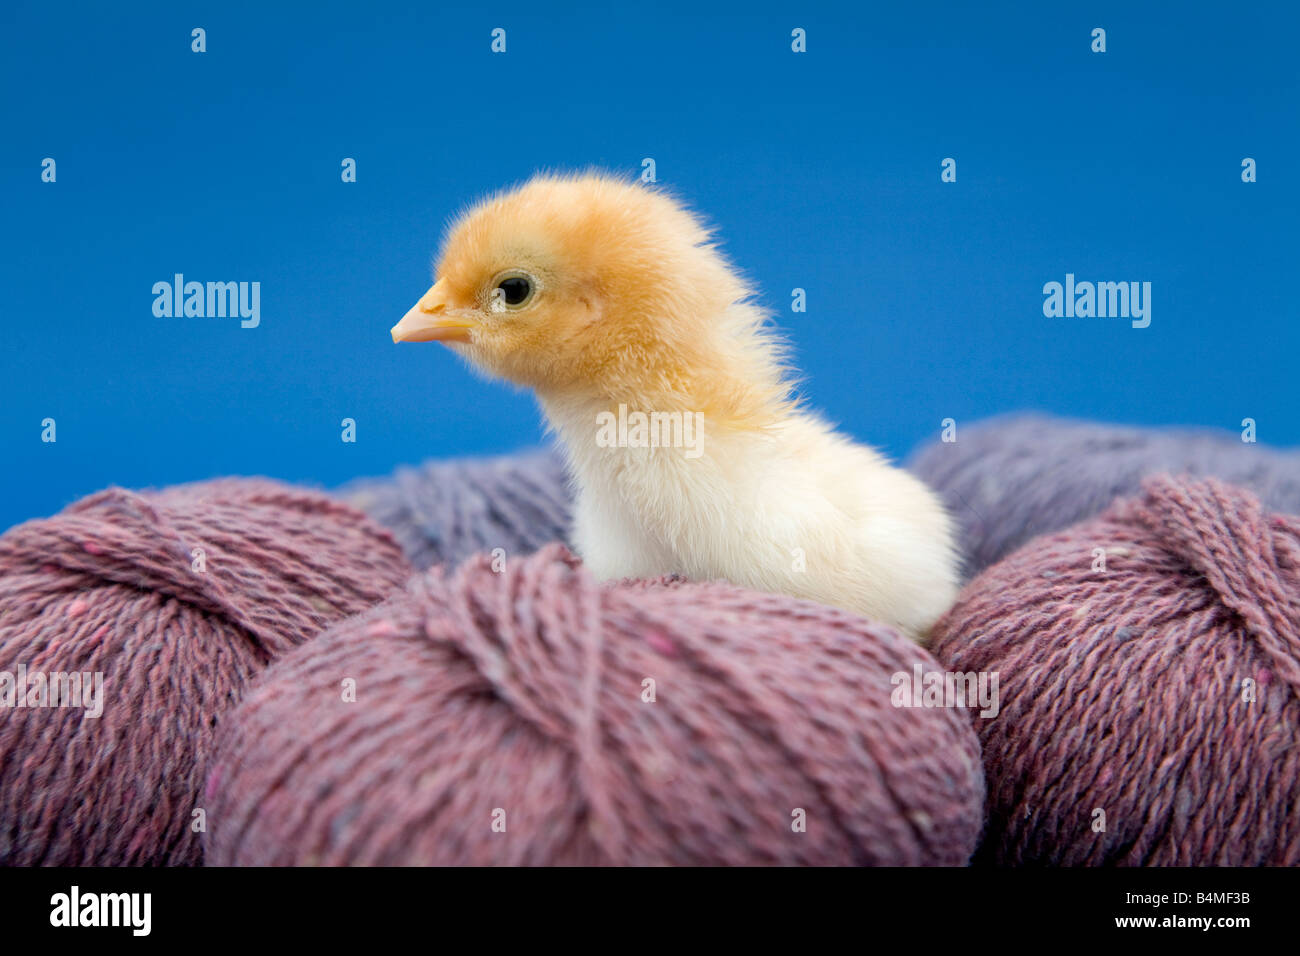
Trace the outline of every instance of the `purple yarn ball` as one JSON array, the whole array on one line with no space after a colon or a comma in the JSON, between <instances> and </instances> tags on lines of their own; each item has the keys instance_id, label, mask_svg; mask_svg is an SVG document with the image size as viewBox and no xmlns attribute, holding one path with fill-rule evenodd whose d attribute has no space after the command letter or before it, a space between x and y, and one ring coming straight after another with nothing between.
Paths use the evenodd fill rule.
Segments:
<instances>
[{"instance_id":1,"label":"purple yarn ball","mask_svg":"<svg viewBox=\"0 0 1300 956\"><path fill-rule=\"evenodd\" d=\"M968 574L978 573L1038 535L1057 531L1096 515L1118 497L1138 494L1143 478L1160 472L1219 478L1255 492L1269 510L1300 514L1300 453L1243 442L1240 435L1229 431L1127 427L1034 415L997 418L958 428L956 442L928 444L912 456L907 467L944 497L961 530L961 544Z\"/></svg>"},{"instance_id":2,"label":"purple yarn ball","mask_svg":"<svg viewBox=\"0 0 1300 956\"><path fill-rule=\"evenodd\" d=\"M392 536L367 516L327 495L266 480L226 479L145 492L111 488L79 501L53 517L25 522L0 535L0 866L115 866L195 865L202 862L200 836L194 828L217 724L269 662L323 629L379 602L406 580L411 571Z\"/></svg>"},{"instance_id":3,"label":"purple yarn ball","mask_svg":"<svg viewBox=\"0 0 1300 956\"><path fill-rule=\"evenodd\" d=\"M222 730L221 754L209 783L208 863L221 865L964 865L975 847L983 817L984 793L980 750L964 713L894 705L894 677L937 666L931 655L893 630L832 608L721 584L650 581L601 584L560 544L497 567L486 554L412 578L405 590L278 662Z\"/></svg>"},{"instance_id":4,"label":"purple yarn ball","mask_svg":"<svg viewBox=\"0 0 1300 956\"><path fill-rule=\"evenodd\" d=\"M335 494L367 513L395 534L413 566L422 571L441 563L457 564L478 552L502 548L508 558L526 555L553 541L567 541L572 504L563 462L554 451L544 450L487 458L468 458L426 462L418 466L399 468L391 477L359 479L340 488Z\"/></svg>"},{"instance_id":5,"label":"purple yarn ball","mask_svg":"<svg viewBox=\"0 0 1300 956\"><path fill-rule=\"evenodd\" d=\"M1140 495L1116 501L1098 517L1036 540L976 576L935 628L933 652L953 672L998 675L998 713L975 717L988 783L988 823L977 861L999 865L1300 866L1300 563L1300 517L1270 513L1251 492L1211 479L1158 476L1146 480Z\"/></svg>"}]
</instances>

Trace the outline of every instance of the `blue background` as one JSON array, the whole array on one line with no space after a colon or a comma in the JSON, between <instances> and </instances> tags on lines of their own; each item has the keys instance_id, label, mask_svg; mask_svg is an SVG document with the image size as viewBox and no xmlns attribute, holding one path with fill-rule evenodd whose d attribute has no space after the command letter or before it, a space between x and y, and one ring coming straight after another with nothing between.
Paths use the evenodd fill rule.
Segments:
<instances>
[{"instance_id":1,"label":"blue background","mask_svg":"<svg viewBox=\"0 0 1300 956\"><path fill-rule=\"evenodd\" d=\"M541 441L540 415L529 396L477 378L443 349L392 345L387 330L429 285L431 261L447 217L475 197L544 168L598 166L634 171L653 156L661 180L705 212L794 343L810 402L857 437L900 457L941 426L1023 408L1127 423L1238 426L1255 417L1263 443L1298 444L1296 263L1300 135L1295 4L794 4L562 6L504 2L476 10L387 3L321 3L277 10L262 4L5 4L0 9L3 344L0 372L0 444L5 461L0 527L54 510L105 485L154 486L227 474L260 474L327 485L430 457L517 449ZM1123 319L1045 319L1041 285L1070 271L1082 279L1152 281L1152 326L1136 331ZM243 331L237 319L154 318L151 286L179 271L191 279L262 282L262 326ZM341 158L357 158L358 183L340 182ZM508 53L492 55L489 32L507 28ZM940 160L957 158L958 182L940 183ZM192 27L206 28L208 53L190 52ZM808 53L791 53L790 30L807 29ZM1244 156L1258 160L1258 183L1240 182ZM57 419L58 443L40 442L42 418ZM1091 53L1091 28L1107 29L1108 52ZM808 312L789 311L794 286L808 290ZM58 182L41 183L41 159L56 158ZM357 443L340 441L342 418L357 420Z\"/></svg>"}]
</instances>

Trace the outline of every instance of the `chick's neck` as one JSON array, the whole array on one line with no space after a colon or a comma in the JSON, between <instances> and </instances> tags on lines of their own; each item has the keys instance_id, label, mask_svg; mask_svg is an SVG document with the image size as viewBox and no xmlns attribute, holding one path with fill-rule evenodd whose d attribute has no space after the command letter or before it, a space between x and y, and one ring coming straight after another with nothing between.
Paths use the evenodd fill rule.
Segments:
<instances>
[{"instance_id":1,"label":"chick's neck","mask_svg":"<svg viewBox=\"0 0 1300 956\"><path fill-rule=\"evenodd\" d=\"M555 389L537 389L538 399L552 424L568 441L588 439L586 429L604 413L634 412L701 415L714 432L761 432L789 419L796 412L787 385L781 378L773 362L744 361L742 356L722 347L691 357L678 356L605 375L599 383Z\"/></svg>"}]
</instances>

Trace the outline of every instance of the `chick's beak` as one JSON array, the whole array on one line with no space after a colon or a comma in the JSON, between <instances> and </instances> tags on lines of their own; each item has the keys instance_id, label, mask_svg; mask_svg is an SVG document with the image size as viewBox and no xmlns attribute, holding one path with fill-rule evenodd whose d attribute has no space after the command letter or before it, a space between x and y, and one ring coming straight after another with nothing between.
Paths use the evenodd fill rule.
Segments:
<instances>
[{"instance_id":1,"label":"chick's beak","mask_svg":"<svg viewBox=\"0 0 1300 956\"><path fill-rule=\"evenodd\" d=\"M476 323L462 315L448 309L445 280L438 280L390 331L394 342L454 341L466 342L470 340L469 331Z\"/></svg>"}]
</instances>

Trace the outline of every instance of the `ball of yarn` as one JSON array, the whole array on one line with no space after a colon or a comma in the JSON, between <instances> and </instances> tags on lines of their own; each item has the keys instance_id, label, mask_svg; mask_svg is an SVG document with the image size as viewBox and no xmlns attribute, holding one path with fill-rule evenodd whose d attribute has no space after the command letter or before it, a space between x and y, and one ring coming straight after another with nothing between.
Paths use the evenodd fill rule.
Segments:
<instances>
[{"instance_id":1,"label":"ball of yarn","mask_svg":"<svg viewBox=\"0 0 1300 956\"><path fill-rule=\"evenodd\" d=\"M921 449L909 462L909 468L943 496L961 529L962 548L969 572L979 572L1037 535L1062 529L1099 513L1116 497L1138 494L1144 476L1163 473L1216 477L1254 491L1271 510L1300 514L1300 454L1242 442L1238 434L1224 431L1124 427L1039 416L1015 416L959 427L955 443L936 442Z\"/></svg>"},{"instance_id":2,"label":"ball of yarn","mask_svg":"<svg viewBox=\"0 0 1300 956\"><path fill-rule=\"evenodd\" d=\"M999 673L1000 711L992 720L977 719L989 790L989 826L978 859L1004 865L1300 865L1300 547L1300 517L1268 514L1252 493L1217 481L1159 476L1148 480L1142 496L1120 500L1094 520L1034 541L974 579L935 629L935 654L952 670Z\"/></svg>"},{"instance_id":3,"label":"ball of yarn","mask_svg":"<svg viewBox=\"0 0 1300 956\"><path fill-rule=\"evenodd\" d=\"M411 580L405 593L334 629L276 663L225 724L209 789L208 861L216 865L964 864L974 848L982 818L982 770L973 733L963 713L891 707L891 674L935 663L927 653L891 630L830 608L719 584L600 584L559 544L494 571L488 555Z\"/></svg>"},{"instance_id":4,"label":"ball of yarn","mask_svg":"<svg viewBox=\"0 0 1300 956\"><path fill-rule=\"evenodd\" d=\"M506 456L432 461L416 467L400 467L391 478L356 480L336 493L392 530L414 566L421 571L443 562L457 564L476 553L500 548L511 558L525 555L550 542L567 539L571 509L564 465L558 455L551 450Z\"/></svg>"},{"instance_id":5,"label":"ball of yarn","mask_svg":"<svg viewBox=\"0 0 1300 956\"><path fill-rule=\"evenodd\" d=\"M393 537L361 513L324 495L261 480L222 480L143 494L114 488L84 499L54 517L24 523L0 537L0 865L102 866L201 863L202 786L217 721L268 662L330 624L379 602L411 572Z\"/></svg>"}]
</instances>

